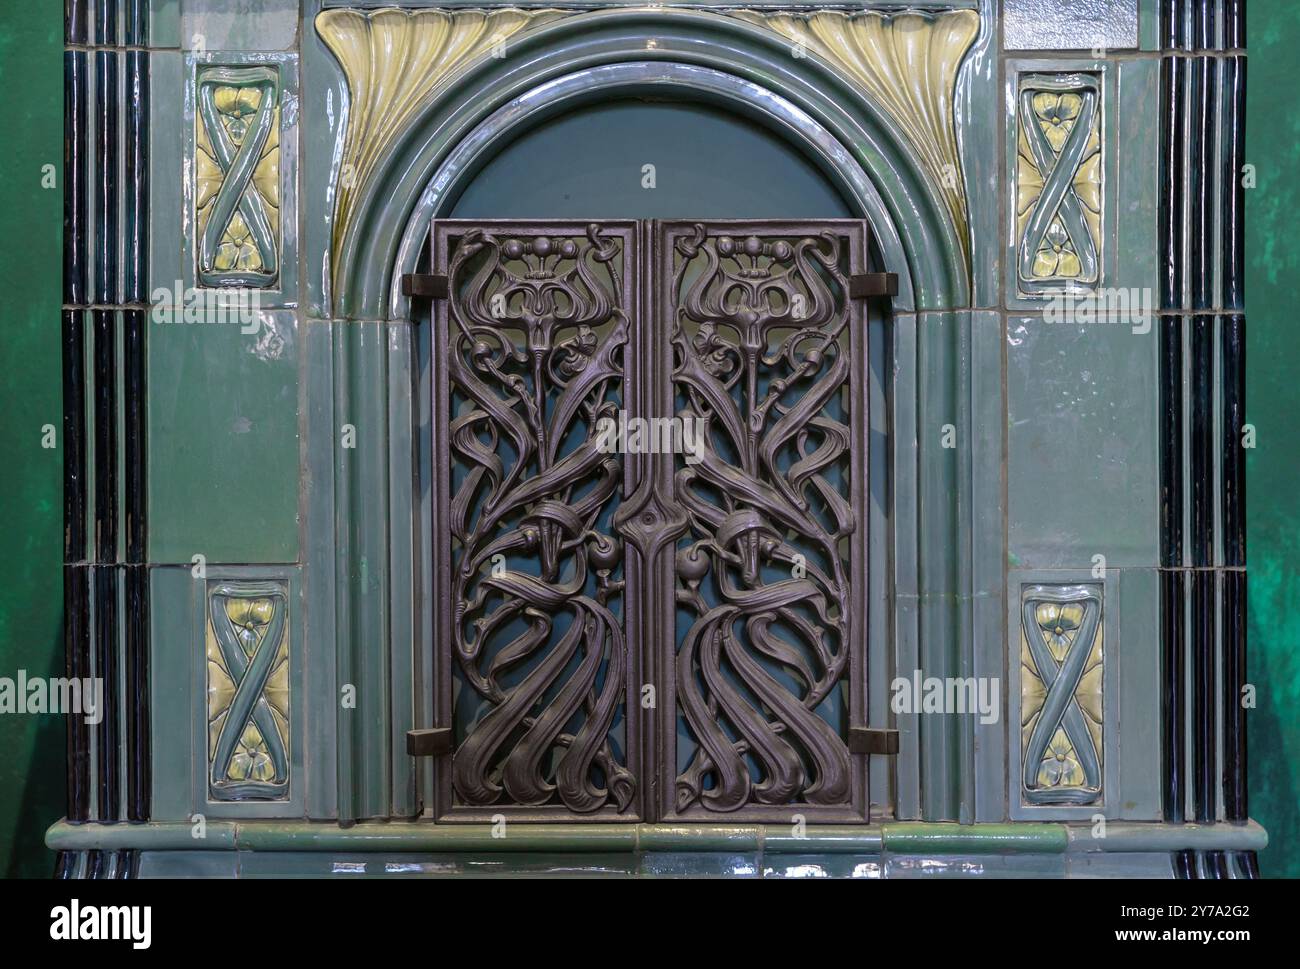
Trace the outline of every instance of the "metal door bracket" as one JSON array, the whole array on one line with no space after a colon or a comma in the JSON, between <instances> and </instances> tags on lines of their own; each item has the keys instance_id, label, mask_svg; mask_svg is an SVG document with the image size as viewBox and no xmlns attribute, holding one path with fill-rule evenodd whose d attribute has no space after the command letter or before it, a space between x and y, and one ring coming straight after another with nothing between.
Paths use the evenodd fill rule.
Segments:
<instances>
[{"instance_id":1,"label":"metal door bracket","mask_svg":"<svg viewBox=\"0 0 1300 969\"><path fill-rule=\"evenodd\" d=\"M896 296L898 292L898 277L896 273L861 273L850 276L849 282L850 298L854 299L877 296Z\"/></svg>"},{"instance_id":2,"label":"metal door bracket","mask_svg":"<svg viewBox=\"0 0 1300 969\"><path fill-rule=\"evenodd\" d=\"M429 728L406 731L406 746L407 754L414 757L435 756L441 756L451 752L453 745L451 728Z\"/></svg>"},{"instance_id":3,"label":"metal door bracket","mask_svg":"<svg viewBox=\"0 0 1300 969\"><path fill-rule=\"evenodd\" d=\"M403 274L402 279L402 294L408 297L420 297L436 299L445 299L448 295L448 279L446 275L424 274Z\"/></svg>"},{"instance_id":4,"label":"metal door bracket","mask_svg":"<svg viewBox=\"0 0 1300 969\"><path fill-rule=\"evenodd\" d=\"M899 750L899 731L895 729L871 728L850 728L848 739L850 754L869 754L896 755Z\"/></svg>"}]
</instances>

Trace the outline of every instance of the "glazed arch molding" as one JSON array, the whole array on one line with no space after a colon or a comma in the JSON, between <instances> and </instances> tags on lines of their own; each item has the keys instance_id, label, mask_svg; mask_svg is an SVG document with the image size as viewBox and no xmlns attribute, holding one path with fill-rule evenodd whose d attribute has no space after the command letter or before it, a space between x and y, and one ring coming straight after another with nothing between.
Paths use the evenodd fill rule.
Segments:
<instances>
[{"instance_id":1,"label":"glazed arch molding","mask_svg":"<svg viewBox=\"0 0 1300 969\"><path fill-rule=\"evenodd\" d=\"M315 20L315 29L342 69L349 99L334 154L329 279L336 317L405 319L408 307L396 277L412 269L429 225L507 132L612 92L643 93L668 85L743 111L804 146L874 227L885 264L900 275L899 306L966 306L970 271L969 220L954 113L958 72L981 28L975 9L826 11L729 8L620 7L599 9L326 9Z\"/></svg>"}]
</instances>

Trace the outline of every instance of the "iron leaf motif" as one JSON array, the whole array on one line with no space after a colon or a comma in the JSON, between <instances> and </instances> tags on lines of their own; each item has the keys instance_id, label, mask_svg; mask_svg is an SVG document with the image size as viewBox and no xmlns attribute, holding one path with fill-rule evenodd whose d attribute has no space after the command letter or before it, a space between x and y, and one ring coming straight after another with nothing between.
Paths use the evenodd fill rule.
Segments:
<instances>
[{"instance_id":1,"label":"iron leaf motif","mask_svg":"<svg viewBox=\"0 0 1300 969\"><path fill-rule=\"evenodd\" d=\"M460 235L449 266L448 377L458 405L449 427L454 475L449 527L455 546L451 579L454 655L462 685L459 704L476 709L453 756L452 781L459 804L556 806L584 815L611 805L621 813L632 803L637 784L611 731L623 712L628 659L621 605L624 593L621 540L607 531L622 479L622 460L601 448L596 426L603 417L616 418L623 386L623 354L630 330L620 271L624 246L593 223L584 235L498 234L477 227Z\"/></svg>"},{"instance_id":2,"label":"iron leaf motif","mask_svg":"<svg viewBox=\"0 0 1300 969\"><path fill-rule=\"evenodd\" d=\"M688 517L689 529L676 548L678 620L675 685L678 706L697 745L688 766L677 776L675 802L679 812L698 804L710 811L729 812L756 805L848 805L854 778L847 744L828 712L844 699L854 633L846 545L857 529L846 468L850 439L844 396L851 373L850 310L841 241L833 232L797 237L712 233L698 224L690 235L677 235L673 255L673 380L680 416L702 422L703 454L698 464L678 460L674 490Z\"/></svg>"}]
</instances>

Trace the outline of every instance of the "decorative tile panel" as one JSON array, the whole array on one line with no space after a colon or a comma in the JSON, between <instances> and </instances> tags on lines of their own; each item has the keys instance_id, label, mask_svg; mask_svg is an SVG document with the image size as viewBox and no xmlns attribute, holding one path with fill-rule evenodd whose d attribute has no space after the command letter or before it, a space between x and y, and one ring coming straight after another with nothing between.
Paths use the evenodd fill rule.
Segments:
<instances>
[{"instance_id":1,"label":"decorative tile panel","mask_svg":"<svg viewBox=\"0 0 1300 969\"><path fill-rule=\"evenodd\" d=\"M535 28L585 14L573 9L408 10L324 9L315 20L315 30L338 61L347 82L350 105L341 151L332 244L336 268L345 236L356 217L358 204L388 152L428 106L435 90L488 57L505 58L515 37ZM957 96L957 75L981 28L980 14L976 10L924 11L816 11L718 8L707 13L756 25L788 42L797 61L812 56L829 64L881 106L919 157L921 167L951 216L963 258L969 261L968 213L954 113Z\"/></svg>"},{"instance_id":2,"label":"decorative tile panel","mask_svg":"<svg viewBox=\"0 0 1300 969\"><path fill-rule=\"evenodd\" d=\"M1101 84L1097 76L1085 74L1037 75L1022 76L1016 95L1017 153L1015 176L1015 238L1018 288L1024 294L1090 290L1097 286L1101 278L1103 172Z\"/></svg>"},{"instance_id":3,"label":"decorative tile panel","mask_svg":"<svg viewBox=\"0 0 1300 969\"><path fill-rule=\"evenodd\" d=\"M281 82L277 65L232 68L221 66L200 67L196 81L195 164L195 217L197 278L203 286L272 288L279 275L281 252L280 182Z\"/></svg>"},{"instance_id":4,"label":"decorative tile panel","mask_svg":"<svg viewBox=\"0 0 1300 969\"><path fill-rule=\"evenodd\" d=\"M209 796L218 801L285 799L288 792L290 756L289 602L287 585L274 581L240 582L224 581L208 583L205 635Z\"/></svg>"},{"instance_id":5,"label":"decorative tile panel","mask_svg":"<svg viewBox=\"0 0 1300 969\"><path fill-rule=\"evenodd\" d=\"M1081 805L1099 802L1102 793L1103 727L1103 645L1102 598L1100 586L1086 585L1065 586L1029 585L1022 587L1020 653L1022 802L1033 805Z\"/></svg>"}]
</instances>

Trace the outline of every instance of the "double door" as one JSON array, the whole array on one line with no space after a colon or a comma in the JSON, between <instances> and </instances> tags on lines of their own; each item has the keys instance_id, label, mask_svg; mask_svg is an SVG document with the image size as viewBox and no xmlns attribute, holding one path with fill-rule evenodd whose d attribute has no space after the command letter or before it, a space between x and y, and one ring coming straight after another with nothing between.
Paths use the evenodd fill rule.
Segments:
<instances>
[{"instance_id":1,"label":"double door","mask_svg":"<svg viewBox=\"0 0 1300 969\"><path fill-rule=\"evenodd\" d=\"M864 821L868 814L866 755L855 741L866 727L868 343L863 293L869 233L863 221L684 222L434 222L431 272L438 285L431 318L431 494L434 722L451 740L433 766L438 820Z\"/></svg>"}]
</instances>

